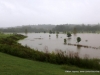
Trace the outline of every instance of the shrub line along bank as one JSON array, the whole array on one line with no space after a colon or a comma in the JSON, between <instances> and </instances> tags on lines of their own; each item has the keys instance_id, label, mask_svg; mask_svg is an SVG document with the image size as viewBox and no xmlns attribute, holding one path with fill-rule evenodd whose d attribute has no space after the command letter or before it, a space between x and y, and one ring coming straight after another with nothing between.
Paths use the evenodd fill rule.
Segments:
<instances>
[{"instance_id":1,"label":"shrub line along bank","mask_svg":"<svg viewBox=\"0 0 100 75\"><path fill-rule=\"evenodd\" d=\"M18 40L26 38L27 37L20 34L15 34L11 36L8 36L10 37L0 39L0 52L6 53L12 55L17 56L23 58L34 60L40 61L43 62L47 62L55 64L63 64L74 65L82 68L86 68L96 70L100 70L100 66L99 62L95 59L91 59L85 58L83 59L79 57L77 53L75 53L69 52L68 54L62 51L61 50L56 52L57 53L52 52L54 53L48 53L48 51L44 52L38 51L30 48L26 46L22 46L21 44L17 43Z\"/></svg>"}]
</instances>

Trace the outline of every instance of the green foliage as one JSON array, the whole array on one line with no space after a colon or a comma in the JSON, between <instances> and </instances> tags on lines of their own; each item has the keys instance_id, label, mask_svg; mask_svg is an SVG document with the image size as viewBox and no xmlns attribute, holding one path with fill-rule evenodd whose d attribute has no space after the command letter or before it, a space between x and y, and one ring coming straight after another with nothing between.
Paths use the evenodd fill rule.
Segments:
<instances>
[{"instance_id":1,"label":"green foliage","mask_svg":"<svg viewBox=\"0 0 100 75\"><path fill-rule=\"evenodd\" d=\"M67 35L67 37L71 37L72 36L70 32L68 32Z\"/></svg>"},{"instance_id":2,"label":"green foliage","mask_svg":"<svg viewBox=\"0 0 100 75\"><path fill-rule=\"evenodd\" d=\"M66 32L71 31L73 31L74 27L75 28L78 30L75 32L87 32L91 33L91 32L95 33L96 31L100 31L100 25L96 24L98 25L94 24L96 25L86 25L82 24L78 25L74 24L62 24L58 25L29 25L18 27L14 27L4 28L0 28L0 31L3 32L16 32L16 33L20 32L24 32L25 34L25 29L27 29L29 33L30 32L37 32L35 33L40 32L46 31L46 32L50 30L55 31L63 32L68 31Z\"/></svg>"},{"instance_id":3,"label":"green foliage","mask_svg":"<svg viewBox=\"0 0 100 75\"><path fill-rule=\"evenodd\" d=\"M77 37L77 41L78 43L82 40L81 39L80 37Z\"/></svg>"},{"instance_id":4,"label":"green foliage","mask_svg":"<svg viewBox=\"0 0 100 75\"><path fill-rule=\"evenodd\" d=\"M50 29L49 33L52 34L52 31Z\"/></svg>"},{"instance_id":5,"label":"green foliage","mask_svg":"<svg viewBox=\"0 0 100 75\"><path fill-rule=\"evenodd\" d=\"M66 44L66 39L64 39L64 44Z\"/></svg>"},{"instance_id":6,"label":"green foliage","mask_svg":"<svg viewBox=\"0 0 100 75\"><path fill-rule=\"evenodd\" d=\"M6 38L12 35L13 34L5 34L1 33L0 35L0 39L5 38Z\"/></svg>"}]
</instances>

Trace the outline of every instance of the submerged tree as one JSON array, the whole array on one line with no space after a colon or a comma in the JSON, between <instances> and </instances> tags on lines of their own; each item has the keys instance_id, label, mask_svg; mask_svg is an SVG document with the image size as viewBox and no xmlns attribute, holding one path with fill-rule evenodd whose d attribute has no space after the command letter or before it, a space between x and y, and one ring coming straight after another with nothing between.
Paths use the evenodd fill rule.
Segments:
<instances>
[{"instance_id":1,"label":"submerged tree","mask_svg":"<svg viewBox=\"0 0 100 75\"><path fill-rule=\"evenodd\" d=\"M82 40L81 39L80 37L77 37L77 41L78 43Z\"/></svg>"},{"instance_id":2,"label":"submerged tree","mask_svg":"<svg viewBox=\"0 0 100 75\"><path fill-rule=\"evenodd\" d=\"M56 38L58 38L58 36L59 32L57 30L56 32Z\"/></svg>"},{"instance_id":3,"label":"submerged tree","mask_svg":"<svg viewBox=\"0 0 100 75\"><path fill-rule=\"evenodd\" d=\"M67 35L68 39L69 38L72 36L70 32L68 32Z\"/></svg>"},{"instance_id":4,"label":"submerged tree","mask_svg":"<svg viewBox=\"0 0 100 75\"><path fill-rule=\"evenodd\" d=\"M49 33L52 34L52 31L50 29Z\"/></svg>"},{"instance_id":5,"label":"submerged tree","mask_svg":"<svg viewBox=\"0 0 100 75\"><path fill-rule=\"evenodd\" d=\"M58 30L56 33L57 34L59 34Z\"/></svg>"},{"instance_id":6,"label":"submerged tree","mask_svg":"<svg viewBox=\"0 0 100 75\"><path fill-rule=\"evenodd\" d=\"M43 32L46 33L46 31Z\"/></svg>"},{"instance_id":7,"label":"submerged tree","mask_svg":"<svg viewBox=\"0 0 100 75\"><path fill-rule=\"evenodd\" d=\"M64 39L64 44L66 44L66 39Z\"/></svg>"},{"instance_id":8,"label":"submerged tree","mask_svg":"<svg viewBox=\"0 0 100 75\"><path fill-rule=\"evenodd\" d=\"M58 34L56 34L56 38L58 38Z\"/></svg>"},{"instance_id":9,"label":"submerged tree","mask_svg":"<svg viewBox=\"0 0 100 75\"><path fill-rule=\"evenodd\" d=\"M51 35L48 36L51 37Z\"/></svg>"}]
</instances>

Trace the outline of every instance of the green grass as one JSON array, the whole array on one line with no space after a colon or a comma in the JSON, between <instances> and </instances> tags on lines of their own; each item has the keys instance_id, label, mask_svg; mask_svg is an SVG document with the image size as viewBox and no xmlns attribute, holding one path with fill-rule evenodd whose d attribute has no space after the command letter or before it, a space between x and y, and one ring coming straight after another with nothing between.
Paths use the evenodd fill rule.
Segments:
<instances>
[{"instance_id":1,"label":"green grass","mask_svg":"<svg viewBox=\"0 0 100 75\"><path fill-rule=\"evenodd\" d=\"M0 52L0 75L85 75L83 74L90 75L100 75L100 73L70 73L64 72L67 70L65 69L70 70L87 70L85 69L79 68L74 66L62 65L58 65L47 63L35 61L25 59L21 58L20 58L6 54Z\"/></svg>"},{"instance_id":2,"label":"green grass","mask_svg":"<svg viewBox=\"0 0 100 75\"><path fill-rule=\"evenodd\" d=\"M6 34L0 33L0 40L2 38L6 38L12 35L13 34Z\"/></svg>"}]
</instances>

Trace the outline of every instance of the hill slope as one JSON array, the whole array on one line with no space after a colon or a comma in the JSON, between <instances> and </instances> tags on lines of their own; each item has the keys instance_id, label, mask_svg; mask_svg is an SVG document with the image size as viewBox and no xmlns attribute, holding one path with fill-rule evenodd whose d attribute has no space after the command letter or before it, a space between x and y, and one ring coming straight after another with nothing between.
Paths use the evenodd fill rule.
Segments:
<instances>
[{"instance_id":1,"label":"hill slope","mask_svg":"<svg viewBox=\"0 0 100 75\"><path fill-rule=\"evenodd\" d=\"M84 75L84 74L84 73L68 73L64 71L66 70L62 68L65 68L61 65L57 65L46 63L35 61L24 59L16 57L6 54L0 52L0 75L68 75L66 74L71 75L78 75L76 74L80 75ZM71 67L66 65L66 69L67 67L71 70L72 69L84 70L85 69L81 69L76 67ZM89 75L97 75L95 74L99 75L100 73L85 73L86 74Z\"/></svg>"}]
</instances>

